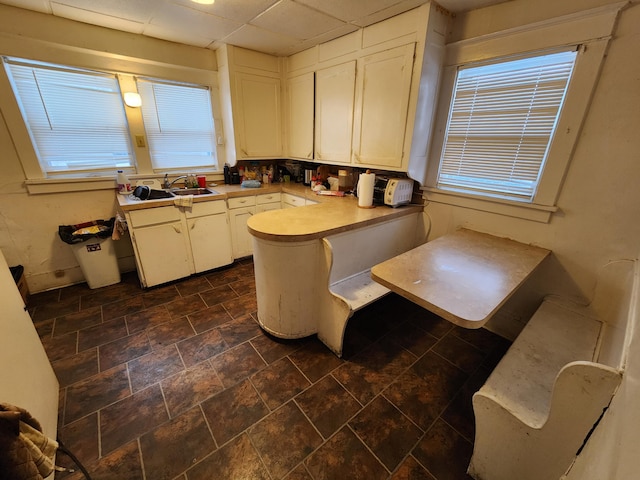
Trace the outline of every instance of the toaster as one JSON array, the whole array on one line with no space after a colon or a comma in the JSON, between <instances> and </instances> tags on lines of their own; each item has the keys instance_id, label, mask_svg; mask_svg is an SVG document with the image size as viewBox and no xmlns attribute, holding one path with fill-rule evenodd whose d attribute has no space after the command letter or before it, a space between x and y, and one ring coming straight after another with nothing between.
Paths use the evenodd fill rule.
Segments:
<instances>
[{"instance_id":1,"label":"toaster","mask_svg":"<svg viewBox=\"0 0 640 480\"><path fill-rule=\"evenodd\" d=\"M381 205L387 205L392 207L396 207L401 205L410 203L412 199L413 189L413 180L406 178L395 178L377 177L375 181L373 198L374 204Z\"/></svg>"}]
</instances>

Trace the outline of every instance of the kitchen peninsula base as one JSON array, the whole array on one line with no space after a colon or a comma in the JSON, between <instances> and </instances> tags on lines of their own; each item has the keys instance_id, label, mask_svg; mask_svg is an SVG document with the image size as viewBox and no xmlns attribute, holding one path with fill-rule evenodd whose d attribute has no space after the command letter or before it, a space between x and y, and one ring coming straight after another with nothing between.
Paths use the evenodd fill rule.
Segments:
<instances>
[{"instance_id":1,"label":"kitchen peninsula base","mask_svg":"<svg viewBox=\"0 0 640 480\"><path fill-rule=\"evenodd\" d=\"M418 206L401 209L382 208L364 211L348 200L339 204L343 209L344 216L334 210L332 217L324 217L331 212L327 204L264 213L250 218L249 229L253 236L254 261L259 323L264 330L279 338L300 338L314 334L338 356L342 355L343 337L347 322L354 313L390 291L372 281L368 272L373 265L412 249L425 238L421 210ZM307 218L325 218L313 227ZM267 224L269 232L274 232L274 225L282 225L281 234L267 232Z\"/></svg>"}]
</instances>

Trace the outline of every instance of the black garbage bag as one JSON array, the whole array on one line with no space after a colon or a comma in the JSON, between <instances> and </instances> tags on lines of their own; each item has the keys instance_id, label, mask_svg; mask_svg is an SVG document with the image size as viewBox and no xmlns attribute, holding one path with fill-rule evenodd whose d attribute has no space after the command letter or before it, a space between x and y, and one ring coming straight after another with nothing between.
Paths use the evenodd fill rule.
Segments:
<instances>
[{"instance_id":1,"label":"black garbage bag","mask_svg":"<svg viewBox=\"0 0 640 480\"><path fill-rule=\"evenodd\" d=\"M112 237L115 220L115 216L108 220L96 220L74 225L60 225L59 228L58 233L61 240L68 244L74 244L97 238L107 238Z\"/></svg>"}]
</instances>

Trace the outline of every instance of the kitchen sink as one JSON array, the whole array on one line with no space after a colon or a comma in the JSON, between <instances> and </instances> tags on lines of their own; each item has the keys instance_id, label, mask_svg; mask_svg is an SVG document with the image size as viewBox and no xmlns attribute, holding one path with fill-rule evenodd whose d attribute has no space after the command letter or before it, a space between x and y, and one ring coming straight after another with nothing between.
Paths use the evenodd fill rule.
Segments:
<instances>
[{"instance_id":1,"label":"kitchen sink","mask_svg":"<svg viewBox=\"0 0 640 480\"><path fill-rule=\"evenodd\" d=\"M220 192L206 188L184 188L182 189L177 189L171 190L171 193L175 195L204 195L217 194Z\"/></svg>"}]
</instances>

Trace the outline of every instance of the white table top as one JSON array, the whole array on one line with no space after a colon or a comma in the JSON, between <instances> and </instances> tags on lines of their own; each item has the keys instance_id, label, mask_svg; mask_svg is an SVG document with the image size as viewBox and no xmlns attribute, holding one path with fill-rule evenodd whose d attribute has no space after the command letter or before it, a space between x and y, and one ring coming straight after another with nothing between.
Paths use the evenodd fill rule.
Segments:
<instances>
[{"instance_id":1,"label":"white table top","mask_svg":"<svg viewBox=\"0 0 640 480\"><path fill-rule=\"evenodd\" d=\"M465 229L462 229L431 241L373 267L370 274L373 280L459 326L473 329L482 327L538 266L551 251L545 249L494 236Z\"/></svg>"}]
</instances>

